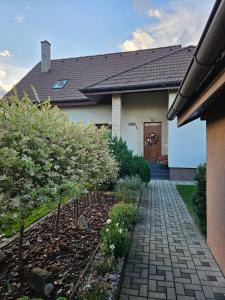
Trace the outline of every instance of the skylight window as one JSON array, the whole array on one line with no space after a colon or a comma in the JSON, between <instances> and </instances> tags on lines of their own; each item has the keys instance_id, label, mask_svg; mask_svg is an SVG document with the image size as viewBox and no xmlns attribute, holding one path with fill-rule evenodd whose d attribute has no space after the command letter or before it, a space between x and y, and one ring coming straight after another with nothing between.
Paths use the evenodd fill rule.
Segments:
<instances>
[{"instance_id":1,"label":"skylight window","mask_svg":"<svg viewBox=\"0 0 225 300\"><path fill-rule=\"evenodd\" d=\"M54 83L52 87L54 89L60 89L64 88L64 87L68 81L67 79L63 80L59 80Z\"/></svg>"}]
</instances>

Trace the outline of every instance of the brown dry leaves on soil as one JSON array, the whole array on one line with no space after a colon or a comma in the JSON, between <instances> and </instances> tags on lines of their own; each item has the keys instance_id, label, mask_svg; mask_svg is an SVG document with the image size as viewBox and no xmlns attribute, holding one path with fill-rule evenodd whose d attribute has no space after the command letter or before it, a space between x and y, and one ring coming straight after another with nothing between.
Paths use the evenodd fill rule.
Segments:
<instances>
[{"instance_id":1,"label":"brown dry leaves on soil","mask_svg":"<svg viewBox=\"0 0 225 300\"><path fill-rule=\"evenodd\" d=\"M71 202L63 206L61 212L59 236L57 240L53 238L55 219L55 213L43 220L28 233L26 235L24 241L24 255L25 275L28 275L30 270L35 267L43 268L50 272L55 276L54 285L57 291L57 294L67 296L73 285L78 279L82 271L85 267L89 258L94 251L100 239L99 233L107 218L109 209L114 205L115 201L111 196L101 193L95 202L93 199L89 206L85 198L80 201L81 213L85 216L91 230L82 230L73 224L72 212L73 210L73 203ZM4 250L7 255L7 260L5 261L0 273L0 299L4 299L4 295L8 295L6 299L15 299L22 295L33 296L32 292L26 282L20 283L18 275L17 257L18 245L16 240L9 245ZM10 285L11 291L8 291Z\"/></svg>"}]
</instances>

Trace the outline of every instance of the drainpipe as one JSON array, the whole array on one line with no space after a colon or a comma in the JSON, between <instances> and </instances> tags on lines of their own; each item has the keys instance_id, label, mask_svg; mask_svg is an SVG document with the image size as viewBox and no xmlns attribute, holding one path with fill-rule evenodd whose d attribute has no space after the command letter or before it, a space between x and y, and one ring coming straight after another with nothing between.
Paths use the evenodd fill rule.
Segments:
<instances>
[{"instance_id":1,"label":"drainpipe","mask_svg":"<svg viewBox=\"0 0 225 300\"><path fill-rule=\"evenodd\" d=\"M190 98L194 93L198 87L206 77L209 72L219 60L224 51L225 47L225 0L218 0L215 4L204 31L198 45L193 58L179 90L173 103L167 115L167 120L173 120L179 113L184 106L188 103Z\"/></svg>"}]
</instances>

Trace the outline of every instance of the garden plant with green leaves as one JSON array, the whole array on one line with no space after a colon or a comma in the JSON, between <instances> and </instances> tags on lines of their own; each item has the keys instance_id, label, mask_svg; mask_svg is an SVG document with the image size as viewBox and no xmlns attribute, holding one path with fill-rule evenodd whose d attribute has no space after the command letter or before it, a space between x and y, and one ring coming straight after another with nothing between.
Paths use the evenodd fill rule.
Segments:
<instances>
[{"instance_id":1,"label":"garden plant with green leaves","mask_svg":"<svg viewBox=\"0 0 225 300\"><path fill-rule=\"evenodd\" d=\"M138 175L134 176L130 176L132 177L126 176L125 178L121 179L119 179L115 186L114 191L115 196L121 201L123 201L127 203L134 203L142 191L144 187L144 185L141 179Z\"/></svg>"},{"instance_id":2,"label":"garden plant with green leaves","mask_svg":"<svg viewBox=\"0 0 225 300\"><path fill-rule=\"evenodd\" d=\"M116 257L122 257L126 255L129 248L131 237L131 233L134 225L138 222L139 217L138 208L134 205L137 205L136 201L141 194L143 190L144 185L142 181L139 176L135 176L129 177L127 176L123 179L118 180L115 186L115 195L120 202L113 207L109 214L109 218L107 221L105 226L102 230L102 249L105 254L108 255L110 254Z\"/></svg>"},{"instance_id":3,"label":"garden plant with green leaves","mask_svg":"<svg viewBox=\"0 0 225 300\"><path fill-rule=\"evenodd\" d=\"M123 178L127 176L134 176L138 175L140 177L143 182L147 184L150 180L151 178L151 174L148 162L141 156L134 155L132 151L128 149L128 147L125 141L123 141L121 137L119 138L115 136L115 137L111 138L110 148L115 158L119 164L120 169L119 172L119 178Z\"/></svg>"},{"instance_id":4,"label":"garden plant with green leaves","mask_svg":"<svg viewBox=\"0 0 225 300\"><path fill-rule=\"evenodd\" d=\"M197 182L196 191L193 198L193 203L195 212L197 217L197 221L200 228L204 235L207 235L207 231L206 233L207 227L206 208L206 164L205 164L198 166L198 167L196 171L195 178Z\"/></svg>"},{"instance_id":5,"label":"garden plant with green leaves","mask_svg":"<svg viewBox=\"0 0 225 300\"><path fill-rule=\"evenodd\" d=\"M23 255L22 251L25 222L25 219L31 214L32 210L44 202L51 201L57 202L58 207L54 233L55 238L58 234L60 210L62 199L69 197L79 196L87 187L96 185L103 182L112 181L116 179L118 170L117 163L110 153L104 129L98 130L94 125L86 126L75 123L70 123L65 115L57 108L51 106L49 101L39 102L34 105L26 94L21 100L16 95L1 101L0 123L0 218L4 220L8 214L19 216L20 224L19 263L19 268L22 275L23 268Z\"/></svg>"}]
</instances>

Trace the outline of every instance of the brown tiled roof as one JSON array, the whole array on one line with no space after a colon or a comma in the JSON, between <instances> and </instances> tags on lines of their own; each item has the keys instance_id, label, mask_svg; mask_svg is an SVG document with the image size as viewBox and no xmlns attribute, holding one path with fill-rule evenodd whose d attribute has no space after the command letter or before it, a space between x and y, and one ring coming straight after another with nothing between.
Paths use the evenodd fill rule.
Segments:
<instances>
[{"instance_id":1,"label":"brown tiled roof","mask_svg":"<svg viewBox=\"0 0 225 300\"><path fill-rule=\"evenodd\" d=\"M187 48L183 48L179 46L163 47L159 48L126 52L90 56L62 59L51 60L51 69L46 73L41 73L41 63L39 62L15 87L20 98L24 92L28 93L31 99L35 100L31 87L32 84L37 92L40 99L45 99L49 96L52 102L59 102L64 103L70 101L76 102L78 104L93 104L82 91L89 86L103 87L105 88L118 85L119 86L130 85L133 81L141 86L144 82L171 81L170 76L180 82L186 70L188 64L192 56L193 51L188 52ZM52 86L57 80L68 79L68 81L64 88L60 89L52 89ZM171 56L173 59L171 64L170 60ZM7 95L9 95L14 91L10 91ZM167 67L170 71L166 73ZM126 70L127 72L129 77L126 77ZM146 75L143 74L147 71Z\"/></svg>"},{"instance_id":2,"label":"brown tiled roof","mask_svg":"<svg viewBox=\"0 0 225 300\"><path fill-rule=\"evenodd\" d=\"M108 92L116 90L118 91L122 90L137 89L149 88L172 87L177 87L181 82L189 64L193 56L195 50L195 46L188 46L166 55L149 62L112 76L86 88L82 91L88 93L100 91L108 91Z\"/></svg>"}]
</instances>

